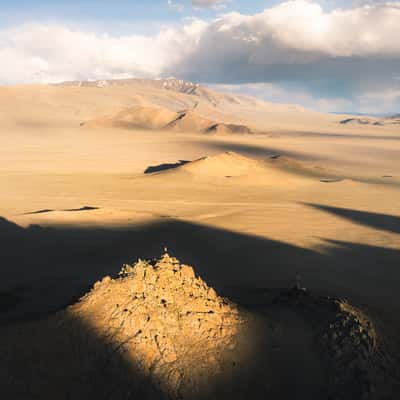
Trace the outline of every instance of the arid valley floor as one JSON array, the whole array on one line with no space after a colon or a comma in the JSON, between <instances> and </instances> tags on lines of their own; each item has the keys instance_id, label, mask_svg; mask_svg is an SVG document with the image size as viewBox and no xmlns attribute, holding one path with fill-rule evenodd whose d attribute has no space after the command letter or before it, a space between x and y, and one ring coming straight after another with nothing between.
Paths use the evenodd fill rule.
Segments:
<instances>
[{"instance_id":1,"label":"arid valley floor","mask_svg":"<svg viewBox=\"0 0 400 400\"><path fill-rule=\"evenodd\" d=\"M26 365L27 357L41 359L40 349L32 357L23 353L27 342L51 341L52 334L40 330L53 315L76 301L105 276L115 277L123 264L158 257L167 248L169 253L194 267L197 274L220 294L247 310L262 292L292 287L301 275L301 284L317 296L332 296L343 299L366 312L375 324L377 333L392 361L390 368L399 369L400 327L400 125L393 123L371 124L348 120L351 116L318 114L297 106L273 104L243 96L221 94L203 87L174 80L158 81L132 81L102 83L0 87L0 263L2 270L0 285L0 352L13 347L21 350L15 365ZM265 368L271 386L263 392L275 399L324 399L324 375L319 366L318 355L313 354L313 337L302 318L285 309L280 313L272 308L268 317L281 333L275 339L267 326L272 351L266 351ZM38 391L35 398L45 398L32 381L17 397L13 382L28 382L16 366L12 377L2 373L0 383L11 398L29 399L29 394ZM48 345L48 353L60 351L56 345ZM387 398L396 398L394 385ZM348 393L339 398L359 398ZM9 360L1 369L12 368ZM76 394L57 398L79 398Z\"/></svg>"}]
</instances>

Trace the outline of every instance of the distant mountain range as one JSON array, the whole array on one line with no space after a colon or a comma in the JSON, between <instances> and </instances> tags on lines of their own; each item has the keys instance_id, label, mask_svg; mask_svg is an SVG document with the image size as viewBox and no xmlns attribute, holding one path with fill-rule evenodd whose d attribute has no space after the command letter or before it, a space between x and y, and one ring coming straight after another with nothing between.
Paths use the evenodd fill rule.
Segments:
<instances>
[{"instance_id":1,"label":"distant mountain range","mask_svg":"<svg viewBox=\"0 0 400 400\"><path fill-rule=\"evenodd\" d=\"M330 114L339 115L347 115L363 117L367 117L384 118L389 117L398 118L400 114L399 114L392 116L392 114L388 113L365 113L359 112L345 111L342 111L338 112L330 112Z\"/></svg>"},{"instance_id":2,"label":"distant mountain range","mask_svg":"<svg viewBox=\"0 0 400 400\"><path fill-rule=\"evenodd\" d=\"M398 115L394 115L383 117L378 117L378 118L370 116L363 116L346 118L346 119L340 121L341 124L351 124L370 125L379 126L396 125L400 125L400 114L396 114Z\"/></svg>"}]
</instances>

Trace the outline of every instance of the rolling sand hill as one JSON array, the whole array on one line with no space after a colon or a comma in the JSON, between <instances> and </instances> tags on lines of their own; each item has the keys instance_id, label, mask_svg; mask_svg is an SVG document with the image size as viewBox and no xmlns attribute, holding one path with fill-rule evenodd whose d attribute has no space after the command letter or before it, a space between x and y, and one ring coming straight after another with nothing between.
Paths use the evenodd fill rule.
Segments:
<instances>
[{"instance_id":1,"label":"rolling sand hill","mask_svg":"<svg viewBox=\"0 0 400 400\"><path fill-rule=\"evenodd\" d=\"M193 174L212 176L218 176L222 177L229 176L233 176L254 175L263 171L263 166L261 162L245 157L233 152L225 152L227 153L218 154L214 156L204 157L186 164L180 167L181 170L187 171Z\"/></svg>"},{"instance_id":2,"label":"rolling sand hill","mask_svg":"<svg viewBox=\"0 0 400 400\"><path fill-rule=\"evenodd\" d=\"M14 382L26 381L24 373L39 367L40 382L55 382L53 399L65 381L65 371L85 371L68 375L71 392L64 391L66 398L96 375L90 365L106 366L104 371L122 371L109 363L115 346L94 330L83 329L81 323L69 324L64 337L55 321L106 275L117 281L121 265L142 258L153 260L165 246L182 259L182 263L196 266L196 273L222 297L228 298L241 309L263 310L262 339L266 354L262 370L269 375L256 378L269 384L270 399L325 399L326 377L336 377L335 373L325 373L318 356L334 353L341 371L354 371L347 377L337 376L347 382L338 398L360 399L362 394L352 392L358 361L351 368L347 357L352 354L353 344L346 350L339 337L329 333L321 344L304 315L319 315L313 301L331 296L339 297L338 303L323 302L331 312L328 327L339 323L351 332L362 327L358 354L363 354L361 347L376 348L371 336L385 341L384 353L391 355L385 371L399 371L400 337L399 257L400 253L400 137L397 125L339 124L347 116L327 115L284 104L274 104L251 98L220 93L198 85L170 79L162 81L136 80L0 87L0 226L2 278L0 284L1 359L6 366L0 366L1 394L20 386ZM294 285L299 278L313 300L279 300L275 308L263 309L272 302L270 293L281 293ZM85 365L75 341L80 338L94 356L98 345L107 351ZM339 318L346 307L339 304L348 304L366 315L374 330L360 317ZM112 398L111 389L104 378L99 391L104 398ZM390 383L383 383L394 399L400 397ZM39 337L60 340L41 347ZM214 126L216 132L228 130L228 134L202 134ZM86 121L100 121L91 127L79 125ZM164 129L173 120L179 128ZM29 387L18 396L28 399ZM381 364L368 356L367 364ZM122 382L129 382L130 368ZM117 363L127 364L123 355Z\"/></svg>"},{"instance_id":3,"label":"rolling sand hill","mask_svg":"<svg viewBox=\"0 0 400 400\"><path fill-rule=\"evenodd\" d=\"M197 84L190 83L174 79L160 80L126 80L87 82L69 82L56 85L30 85L0 88L0 96L3 106L0 111L3 126L19 128L25 132L28 128L47 130L55 127L68 129L75 128L83 122L116 114L136 106L162 108L175 112L194 111L202 117L219 124L242 125L261 132L301 133L308 132L319 133L342 134L352 135L357 134L374 135L374 126L354 124L339 124L340 121L352 116L327 115L310 111L295 105L270 103L246 96L220 93ZM379 134L392 135L395 131L395 126L384 126Z\"/></svg>"},{"instance_id":4,"label":"rolling sand hill","mask_svg":"<svg viewBox=\"0 0 400 400\"><path fill-rule=\"evenodd\" d=\"M282 157L272 156L262 160L258 160L243 156L234 152L226 152L210 156L206 156L196 160L167 165L152 170L153 177L161 181L160 185L170 184L179 186L181 181L191 180L209 182L210 186L218 181L225 185L240 185L249 186L260 185L265 187L270 186L277 188L293 188L303 185L314 185L320 182L344 182L344 180L333 171L322 168L318 166L310 166L304 163L296 161L286 157Z\"/></svg>"},{"instance_id":5,"label":"rolling sand hill","mask_svg":"<svg viewBox=\"0 0 400 400\"><path fill-rule=\"evenodd\" d=\"M95 128L105 127L114 128L141 129L148 129L159 130L163 129L178 117L179 114L169 110L155 107L135 106L130 108L120 111L112 115L98 118L82 123L83 125Z\"/></svg>"},{"instance_id":6,"label":"rolling sand hill","mask_svg":"<svg viewBox=\"0 0 400 400\"><path fill-rule=\"evenodd\" d=\"M253 132L249 127L242 125L219 123L208 119L191 110L176 112L171 111L165 108L144 106L136 106L116 112L110 115L97 118L81 123L81 126L87 126L93 128L117 128L151 130L168 130L180 132L193 132L215 134L249 134Z\"/></svg>"}]
</instances>

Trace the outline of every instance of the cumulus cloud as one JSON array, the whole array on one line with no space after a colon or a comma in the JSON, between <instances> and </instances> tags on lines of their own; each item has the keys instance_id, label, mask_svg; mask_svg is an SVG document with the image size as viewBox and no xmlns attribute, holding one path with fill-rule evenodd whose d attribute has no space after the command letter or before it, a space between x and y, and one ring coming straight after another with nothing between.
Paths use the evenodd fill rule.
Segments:
<instances>
[{"instance_id":1,"label":"cumulus cloud","mask_svg":"<svg viewBox=\"0 0 400 400\"><path fill-rule=\"evenodd\" d=\"M125 76L155 77L162 74L166 66L172 63L178 63L191 49L195 48L203 30L207 25L199 20L192 20L180 28L165 28L156 36L145 36L137 35L113 37L106 34L98 34L81 30L74 30L64 26L56 25L50 25L30 24L0 31L0 58L2 62L0 73L0 82L4 84L13 83L38 82L52 82L64 80L107 79Z\"/></svg>"},{"instance_id":2,"label":"cumulus cloud","mask_svg":"<svg viewBox=\"0 0 400 400\"><path fill-rule=\"evenodd\" d=\"M353 101L363 93L370 93L384 91L395 86L399 89L400 81L396 79L400 66L400 42L394 38L400 37L400 2L358 6L350 9L338 9L327 12L317 3L303 0L284 2L255 15L244 15L237 13L230 13L209 24L191 55L172 68L187 79L218 83L259 83L290 84L291 88L307 91L317 98L324 98L334 100L347 99Z\"/></svg>"},{"instance_id":3,"label":"cumulus cloud","mask_svg":"<svg viewBox=\"0 0 400 400\"><path fill-rule=\"evenodd\" d=\"M228 13L211 22L206 22L198 19L184 20L181 27L163 28L157 35L149 36L138 35L114 36L74 29L60 25L45 25L31 24L0 30L0 57L2 64L0 71L0 83L9 83L43 81L57 81L71 79L105 79L125 76L154 77L172 75L196 81L225 84L261 83L294 87L317 98L324 98L353 100L362 93L388 92L390 90L400 91L400 40L400 2L370 2L351 8L326 11L316 2L303 0L291 0L252 15L245 15L238 13ZM199 6L215 6L222 1L193 0L193 4Z\"/></svg>"},{"instance_id":4,"label":"cumulus cloud","mask_svg":"<svg viewBox=\"0 0 400 400\"><path fill-rule=\"evenodd\" d=\"M284 64L306 64L328 59L346 59L358 57L398 57L400 53L400 41L394 39L400 36L400 4L385 4L378 6L365 6L354 9L324 12L320 5L303 0L296 0L284 3L255 15L247 16L237 13L227 14L207 27L193 55L200 58L210 53L219 55L222 60L216 59L217 63L236 62L232 65L233 71L236 65L257 71L258 65L261 73L265 66Z\"/></svg>"}]
</instances>

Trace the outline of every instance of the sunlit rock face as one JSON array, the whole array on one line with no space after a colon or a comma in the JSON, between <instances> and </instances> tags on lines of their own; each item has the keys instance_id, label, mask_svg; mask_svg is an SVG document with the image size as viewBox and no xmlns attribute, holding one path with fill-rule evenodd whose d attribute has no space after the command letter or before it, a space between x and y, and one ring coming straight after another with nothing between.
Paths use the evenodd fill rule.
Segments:
<instances>
[{"instance_id":1,"label":"sunlit rock face","mask_svg":"<svg viewBox=\"0 0 400 400\"><path fill-rule=\"evenodd\" d=\"M202 393L218 375L224 364L225 352L235 349L238 332L244 322L235 305L222 298L200 278L196 276L192 267L180 264L178 260L165 253L161 259L153 263L139 260L134 266L125 265L118 279L105 278L95 284L93 289L77 304L69 308L68 312L94 328L97 334L114 344L116 349L144 376L150 378L163 392L172 397L191 396Z\"/></svg>"}]
</instances>

